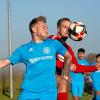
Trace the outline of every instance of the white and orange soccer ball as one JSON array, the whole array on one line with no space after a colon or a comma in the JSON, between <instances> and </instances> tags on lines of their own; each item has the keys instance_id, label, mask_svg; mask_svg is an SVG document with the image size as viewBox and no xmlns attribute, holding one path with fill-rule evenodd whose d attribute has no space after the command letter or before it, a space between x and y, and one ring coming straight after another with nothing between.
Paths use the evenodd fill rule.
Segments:
<instances>
[{"instance_id":1,"label":"white and orange soccer ball","mask_svg":"<svg viewBox=\"0 0 100 100\"><path fill-rule=\"evenodd\" d=\"M86 37L87 33L86 27L84 23L80 22L74 22L72 23L71 24L69 30L69 36L72 40L76 41L80 41L84 39Z\"/></svg>"}]
</instances>

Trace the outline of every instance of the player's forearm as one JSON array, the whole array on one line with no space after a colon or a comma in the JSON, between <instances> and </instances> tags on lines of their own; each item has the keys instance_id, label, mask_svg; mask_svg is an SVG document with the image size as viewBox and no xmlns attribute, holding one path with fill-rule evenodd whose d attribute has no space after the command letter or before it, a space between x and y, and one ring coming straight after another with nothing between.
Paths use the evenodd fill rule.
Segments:
<instances>
[{"instance_id":1,"label":"player's forearm","mask_svg":"<svg viewBox=\"0 0 100 100\"><path fill-rule=\"evenodd\" d=\"M69 67L71 63L71 56L69 55L67 55L64 60L64 64L63 73L64 76L69 76Z\"/></svg>"},{"instance_id":2,"label":"player's forearm","mask_svg":"<svg viewBox=\"0 0 100 100\"><path fill-rule=\"evenodd\" d=\"M0 69L5 67L10 64L10 61L7 59L2 59L4 60L0 60Z\"/></svg>"},{"instance_id":3,"label":"player's forearm","mask_svg":"<svg viewBox=\"0 0 100 100\"><path fill-rule=\"evenodd\" d=\"M90 66L78 65L78 67L75 67L77 68L73 71L78 73L83 72L90 72L97 71L97 68L94 66Z\"/></svg>"}]
</instances>

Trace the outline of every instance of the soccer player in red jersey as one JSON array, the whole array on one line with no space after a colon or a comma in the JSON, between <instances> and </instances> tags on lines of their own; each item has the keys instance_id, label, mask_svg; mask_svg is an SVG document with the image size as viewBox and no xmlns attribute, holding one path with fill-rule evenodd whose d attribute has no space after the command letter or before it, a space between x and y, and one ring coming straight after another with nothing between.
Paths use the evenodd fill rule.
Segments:
<instances>
[{"instance_id":1,"label":"soccer player in red jersey","mask_svg":"<svg viewBox=\"0 0 100 100\"><path fill-rule=\"evenodd\" d=\"M74 71L75 72L79 72L77 73L82 72L90 72L98 70L100 70L100 64L96 65L96 68L95 66L89 67L91 66L84 67L84 65L79 65L76 58L74 54L74 52L70 46L70 45L67 44L66 41L69 37L68 31L69 29L69 25L70 27L71 22L69 18L61 18L63 19L59 19L57 23L57 35L52 35L48 37L54 39L55 39L61 42L68 50L72 57L72 63L73 63L70 68L70 70ZM63 68L64 64L64 57L62 55L58 54L57 53L56 64L56 76L58 88L58 100L68 100L68 97L67 86L66 84L68 83L68 79L70 82L70 77L69 75L68 68ZM61 77L63 73L67 73L66 74L68 77L63 78Z\"/></svg>"}]
</instances>

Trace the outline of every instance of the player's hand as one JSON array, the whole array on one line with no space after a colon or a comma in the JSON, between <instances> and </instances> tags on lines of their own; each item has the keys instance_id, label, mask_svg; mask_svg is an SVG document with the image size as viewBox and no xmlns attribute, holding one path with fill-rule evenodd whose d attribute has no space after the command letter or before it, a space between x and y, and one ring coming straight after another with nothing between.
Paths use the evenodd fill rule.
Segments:
<instances>
[{"instance_id":1,"label":"player's hand","mask_svg":"<svg viewBox=\"0 0 100 100\"><path fill-rule=\"evenodd\" d=\"M71 83L71 78L68 74L68 76L63 76L63 80L64 79L70 83Z\"/></svg>"},{"instance_id":2,"label":"player's hand","mask_svg":"<svg viewBox=\"0 0 100 100\"><path fill-rule=\"evenodd\" d=\"M68 76L68 81L70 84L72 80L70 76Z\"/></svg>"},{"instance_id":3,"label":"player's hand","mask_svg":"<svg viewBox=\"0 0 100 100\"><path fill-rule=\"evenodd\" d=\"M100 64L96 64L97 70L100 70Z\"/></svg>"},{"instance_id":4,"label":"player's hand","mask_svg":"<svg viewBox=\"0 0 100 100\"><path fill-rule=\"evenodd\" d=\"M71 64L70 69L71 71L75 71L76 67L76 65L75 64Z\"/></svg>"}]
</instances>

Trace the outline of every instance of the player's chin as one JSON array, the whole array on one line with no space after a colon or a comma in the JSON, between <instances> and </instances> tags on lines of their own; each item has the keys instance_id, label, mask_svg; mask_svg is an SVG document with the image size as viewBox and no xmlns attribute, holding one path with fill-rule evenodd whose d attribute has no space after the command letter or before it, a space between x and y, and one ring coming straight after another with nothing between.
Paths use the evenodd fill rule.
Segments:
<instances>
[{"instance_id":1,"label":"player's chin","mask_svg":"<svg viewBox=\"0 0 100 100\"><path fill-rule=\"evenodd\" d=\"M42 36L42 40L46 40L48 37L48 35L44 35L46 36Z\"/></svg>"},{"instance_id":2,"label":"player's chin","mask_svg":"<svg viewBox=\"0 0 100 100\"><path fill-rule=\"evenodd\" d=\"M67 38L69 38L69 35L68 37L65 33L62 37Z\"/></svg>"},{"instance_id":3,"label":"player's chin","mask_svg":"<svg viewBox=\"0 0 100 100\"><path fill-rule=\"evenodd\" d=\"M65 37L66 37L67 33L62 33L62 36Z\"/></svg>"}]
</instances>

